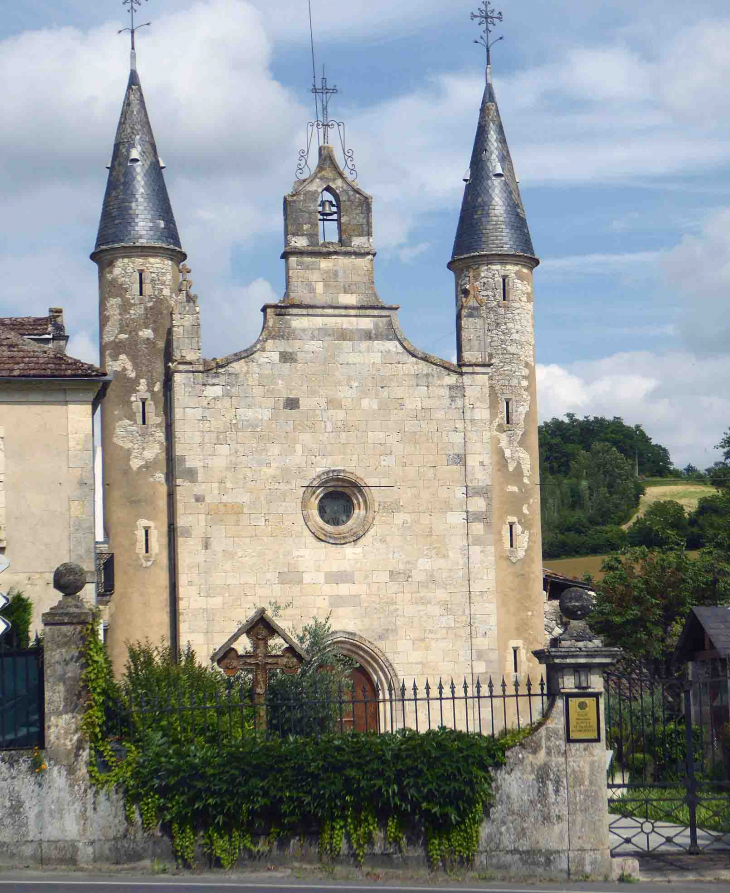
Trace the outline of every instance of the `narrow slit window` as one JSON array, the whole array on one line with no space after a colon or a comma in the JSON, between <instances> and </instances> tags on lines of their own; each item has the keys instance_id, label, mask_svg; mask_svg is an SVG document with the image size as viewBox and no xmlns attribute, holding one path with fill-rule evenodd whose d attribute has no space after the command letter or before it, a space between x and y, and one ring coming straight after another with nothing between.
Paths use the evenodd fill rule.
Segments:
<instances>
[{"instance_id":1,"label":"narrow slit window","mask_svg":"<svg viewBox=\"0 0 730 893\"><path fill-rule=\"evenodd\" d=\"M147 401L146 399L141 399L140 404L141 402L141 425L147 426L147 411L146 407Z\"/></svg>"},{"instance_id":2,"label":"narrow slit window","mask_svg":"<svg viewBox=\"0 0 730 893\"><path fill-rule=\"evenodd\" d=\"M514 522L509 522L509 547L514 549Z\"/></svg>"},{"instance_id":3,"label":"narrow slit window","mask_svg":"<svg viewBox=\"0 0 730 893\"><path fill-rule=\"evenodd\" d=\"M143 297L144 293L144 271L139 269L138 274L138 295Z\"/></svg>"},{"instance_id":4,"label":"narrow slit window","mask_svg":"<svg viewBox=\"0 0 730 893\"><path fill-rule=\"evenodd\" d=\"M518 666L518 648L513 646L513 672L517 675L519 671Z\"/></svg>"},{"instance_id":5,"label":"narrow slit window","mask_svg":"<svg viewBox=\"0 0 730 893\"><path fill-rule=\"evenodd\" d=\"M144 537L144 554L149 556L150 552L150 528L146 527L143 529Z\"/></svg>"},{"instance_id":6,"label":"narrow slit window","mask_svg":"<svg viewBox=\"0 0 730 893\"><path fill-rule=\"evenodd\" d=\"M505 399L505 424L510 425L511 423L511 399Z\"/></svg>"},{"instance_id":7,"label":"narrow slit window","mask_svg":"<svg viewBox=\"0 0 730 893\"><path fill-rule=\"evenodd\" d=\"M502 301L505 302L508 300L508 276L501 276L502 296Z\"/></svg>"}]
</instances>

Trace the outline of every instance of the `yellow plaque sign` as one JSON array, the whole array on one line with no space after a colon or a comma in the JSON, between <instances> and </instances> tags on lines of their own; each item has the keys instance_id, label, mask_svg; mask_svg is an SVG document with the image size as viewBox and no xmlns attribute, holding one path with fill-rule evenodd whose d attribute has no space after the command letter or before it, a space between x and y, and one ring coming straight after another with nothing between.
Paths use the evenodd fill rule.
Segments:
<instances>
[{"instance_id":1,"label":"yellow plaque sign","mask_svg":"<svg viewBox=\"0 0 730 893\"><path fill-rule=\"evenodd\" d=\"M600 742L600 725L599 694L571 694L566 696L566 711L567 741L572 742Z\"/></svg>"}]
</instances>

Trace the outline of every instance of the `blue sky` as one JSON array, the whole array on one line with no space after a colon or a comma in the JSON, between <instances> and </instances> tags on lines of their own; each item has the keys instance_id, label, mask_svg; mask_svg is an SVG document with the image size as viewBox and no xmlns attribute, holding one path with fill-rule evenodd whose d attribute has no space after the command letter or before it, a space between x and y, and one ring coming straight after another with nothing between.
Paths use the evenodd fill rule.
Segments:
<instances>
[{"instance_id":1,"label":"blue sky","mask_svg":"<svg viewBox=\"0 0 730 893\"><path fill-rule=\"evenodd\" d=\"M506 0L494 63L497 94L541 266L536 273L536 328L540 413L621 415L669 447L677 464L708 465L717 455L713 448L730 424L728 291L730 283L730 15L725 1L699 0L687 15L680 0L554 0ZM283 284L281 198L289 190L312 109L307 0L149 0L141 13L154 23L138 35L138 65L173 204L201 304L206 354L220 356L246 346L259 334L261 303L281 297ZM360 185L375 196L376 283L383 301L400 304L403 329L418 346L448 358L454 354L453 281L447 269L481 96L484 58L468 15L477 2L354 0L348 5L312 0L317 61L342 92L332 101L332 114L347 122L348 144L355 151ZM95 238L113 137L126 82L127 42L116 31L126 24L121 2L28 2L6 9L0 32L0 71L3 75L0 193L0 315L41 314L51 305L64 305L73 353L93 360L96 337L96 271L88 256Z\"/></svg>"}]
</instances>

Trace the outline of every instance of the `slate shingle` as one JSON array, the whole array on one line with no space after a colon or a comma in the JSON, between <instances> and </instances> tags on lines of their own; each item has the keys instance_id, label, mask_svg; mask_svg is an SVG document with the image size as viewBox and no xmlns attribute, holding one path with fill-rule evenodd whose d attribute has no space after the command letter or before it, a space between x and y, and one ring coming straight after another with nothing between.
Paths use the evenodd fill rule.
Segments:
<instances>
[{"instance_id":1,"label":"slate shingle","mask_svg":"<svg viewBox=\"0 0 730 893\"><path fill-rule=\"evenodd\" d=\"M470 179L466 184L452 258L478 253L535 255L515 173L492 84L487 82L481 106L479 121L470 164ZM504 177L494 177L497 162L501 165Z\"/></svg>"},{"instance_id":2,"label":"slate shingle","mask_svg":"<svg viewBox=\"0 0 730 893\"><path fill-rule=\"evenodd\" d=\"M132 69L130 75L116 136L95 251L116 245L165 246L181 250L181 245L137 71ZM130 164L130 158L133 147L140 158L136 163Z\"/></svg>"}]
</instances>

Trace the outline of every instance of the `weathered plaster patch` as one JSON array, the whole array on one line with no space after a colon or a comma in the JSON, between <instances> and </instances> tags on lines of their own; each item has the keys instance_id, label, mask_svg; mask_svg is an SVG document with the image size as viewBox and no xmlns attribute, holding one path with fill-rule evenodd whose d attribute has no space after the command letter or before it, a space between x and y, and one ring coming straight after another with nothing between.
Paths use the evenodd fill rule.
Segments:
<instances>
[{"instance_id":1,"label":"weathered plaster patch","mask_svg":"<svg viewBox=\"0 0 730 893\"><path fill-rule=\"evenodd\" d=\"M529 506L527 504L523 504L522 510L523 512L523 514L528 515L530 514L529 510Z\"/></svg>"},{"instance_id":2,"label":"weathered plaster patch","mask_svg":"<svg viewBox=\"0 0 730 893\"><path fill-rule=\"evenodd\" d=\"M531 471L531 459L529 453L517 443L524 432L524 423L518 428L516 424L506 431L499 431L500 422L496 421L492 423L492 432L498 439L510 472L514 470L519 462L522 470L524 484L529 484Z\"/></svg>"},{"instance_id":3,"label":"weathered plaster patch","mask_svg":"<svg viewBox=\"0 0 730 893\"><path fill-rule=\"evenodd\" d=\"M134 378L136 374L132 363L128 357L124 354L120 354L118 359L114 360L109 357L106 364L109 371L112 372L122 372L130 378Z\"/></svg>"},{"instance_id":4,"label":"weathered plaster patch","mask_svg":"<svg viewBox=\"0 0 730 893\"><path fill-rule=\"evenodd\" d=\"M113 296L109 296L105 302L107 315L107 321L102 334L102 342L107 343L115 340L119 333L121 317L122 301L121 297Z\"/></svg>"},{"instance_id":5,"label":"weathered plaster patch","mask_svg":"<svg viewBox=\"0 0 730 893\"><path fill-rule=\"evenodd\" d=\"M524 558L529 544L529 530L525 530L520 524L516 517L509 516L502 528L503 534L503 543L508 555L509 559L514 563ZM512 528L512 537L513 545L510 547L510 528Z\"/></svg>"},{"instance_id":6,"label":"weathered plaster patch","mask_svg":"<svg viewBox=\"0 0 730 893\"><path fill-rule=\"evenodd\" d=\"M150 425L142 426L132 421L124 419L117 422L114 437L114 443L130 452L130 466L134 470L152 462L155 458L164 448L164 433L159 427L158 420L155 426Z\"/></svg>"},{"instance_id":7,"label":"weathered plaster patch","mask_svg":"<svg viewBox=\"0 0 730 893\"><path fill-rule=\"evenodd\" d=\"M154 523L145 519L138 519L136 527L136 552L140 558L140 561L143 567L149 567L153 564L159 553L158 531Z\"/></svg>"},{"instance_id":8,"label":"weathered plaster patch","mask_svg":"<svg viewBox=\"0 0 730 893\"><path fill-rule=\"evenodd\" d=\"M146 328L139 331L139 335L140 339L145 340L154 340L154 334L152 330L148 328Z\"/></svg>"},{"instance_id":9,"label":"weathered plaster patch","mask_svg":"<svg viewBox=\"0 0 730 893\"><path fill-rule=\"evenodd\" d=\"M462 362L485 362L488 358L492 365L490 377L498 406L491 428L505 457L510 472L520 465L524 483L529 484L531 473L531 457L520 444L525 432L525 421L531 405L529 386L534 359L534 334L530 279L518 265L506 263L494 263L464 270L459 278L457 300L465 307L461 320ZM505 403L509 400L509 425L506 420Z\"/></svg>"}]
</instances>

